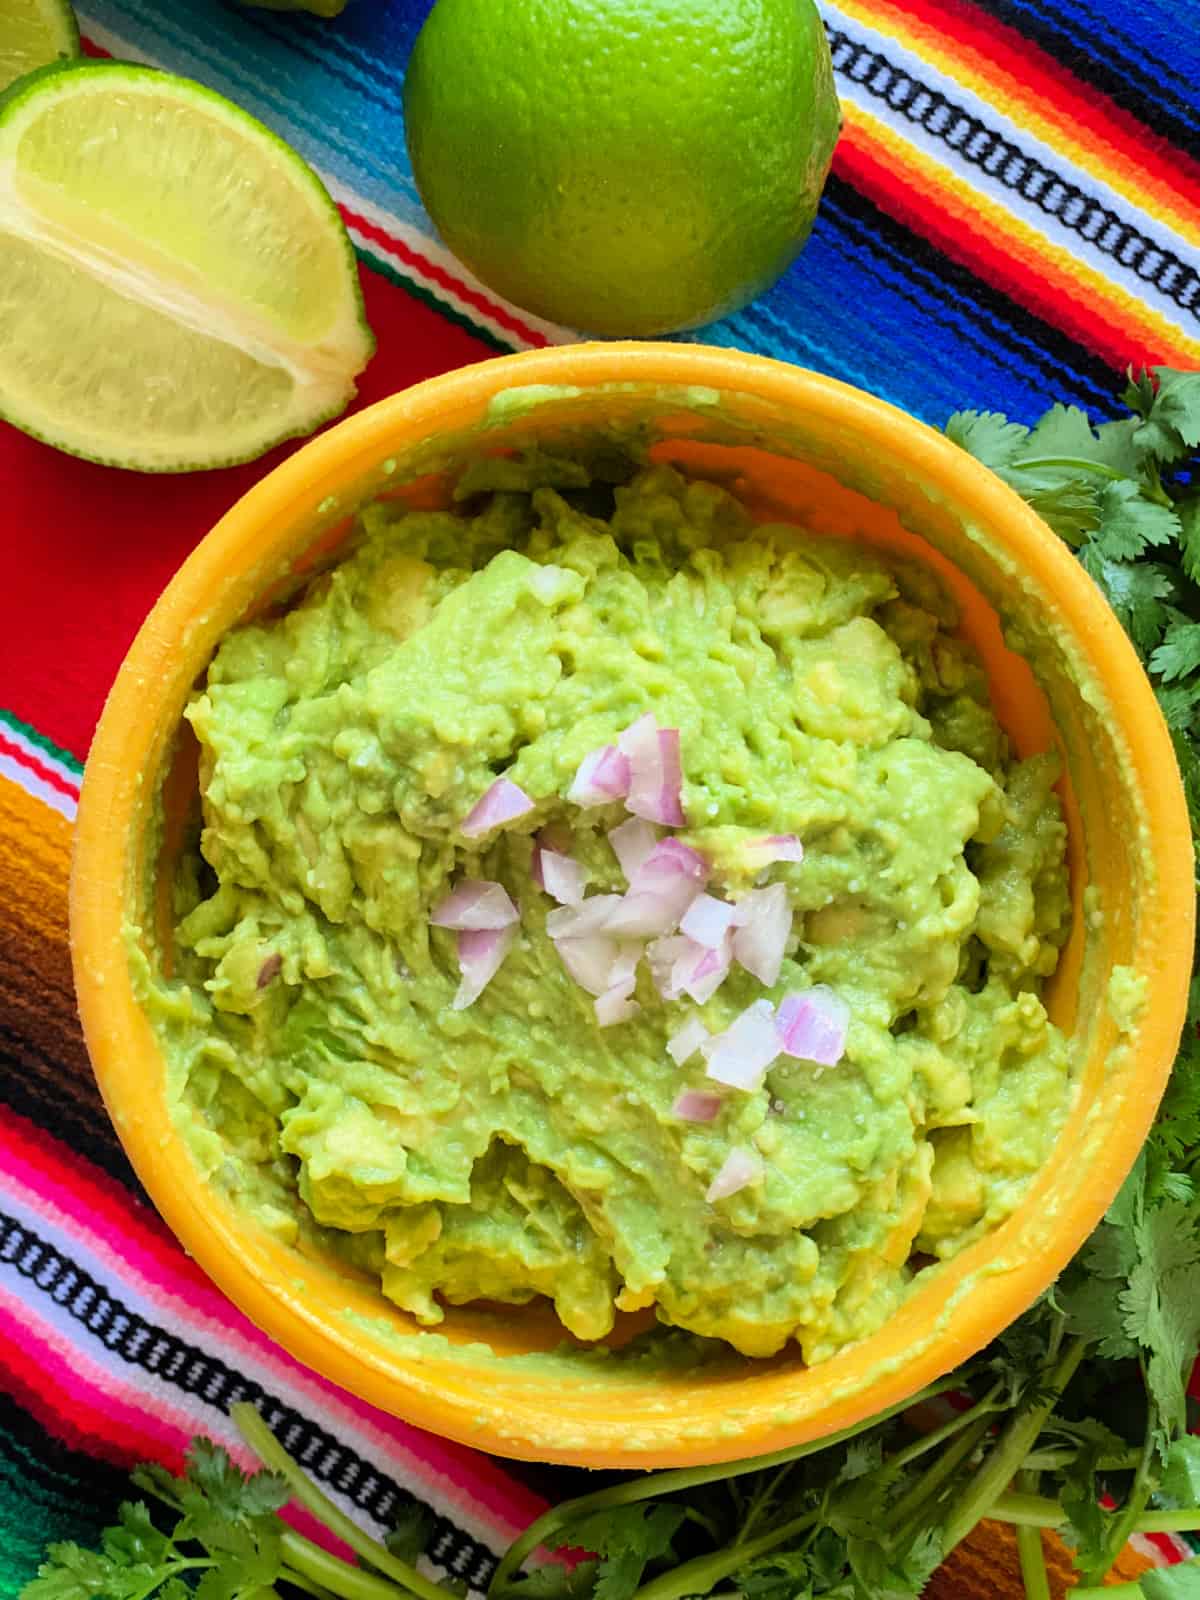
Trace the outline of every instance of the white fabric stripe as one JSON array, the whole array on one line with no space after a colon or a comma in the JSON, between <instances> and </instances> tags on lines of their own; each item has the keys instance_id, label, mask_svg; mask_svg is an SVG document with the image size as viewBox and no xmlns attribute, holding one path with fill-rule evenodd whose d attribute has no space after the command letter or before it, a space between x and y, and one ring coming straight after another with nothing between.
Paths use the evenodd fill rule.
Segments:
<instances>
[{"instance_id":1,"label":"white fabric stripe","mask_svg":"<svg viewBox=\"0 0 1200 1600\"><path fill-rule=\"evenodd\" d=\"M830 23L856 41L876 51L928 89L939 92L1061 178L1097 200L1157 246L1186 261L1195 260L1194 247L1168 227L1145 214L1101 180L1077 165L956 79L945 74L889 36L867 28L826 0L822 7ZM926 152L979 192L987 195L1047 239L1118 284L1192 339L1200 339L1200 323L1190 320L1180 307L1129 269L1010 188L919 127L864 86L841 75L837 81L840 95L878 120L910 144Z\"/></svg>"},{"instance_id":2,"label":"white fabric stripe","mask_svg":"<svg viewBox=\"0 0 1200 1600\"><path fill-rule=\"evenodd\" d=\"M48 752L41 744L27 736L11 718L0 712L0 735L31 757L41 768L59 777L77 793L80 786L81 776L78 770Z\"/></svg>"},{"instance_id":3,"label":"white fabric stripe","mask_svg":"<svg viewBox=\"0 0 1200 1600\"><path fill-rule=\"evenodd\" d=\"M505 301L471 274L435 235L418 230L356 194L326 174L322 178L336 201L378 227L392 238L414 250L455 279L464 287L481 295L526 327L545 336L552 344L575 343L581 336L577 331L542 319ZM444 288L389 252L386 246L351 229L352 236L359 240L364 249L383 256L402 274L416 279L435 296L444 300L473 321L486 325L495 336L515 348L530 347L516 333L498 321L485 318L477 308L450 295Z\"/></svg>"},{"instance_id":4,"label":"white fabric stripe","mask_svg":"<svg viewBox=\"0 0 1200 1600\"><path fill-rule=\"evenodd\" d=\"M404 1485L409 1485L439 1513L497 1554L520 1529L501 1524L502 1519L474 1510L458 1485L337 1404L336 1395L305 1383L302 1376L267 1360L247 1342L230 1336L221 1325L164 1292L161 1299L148 1295L140 1285L134 1267L97 1254L58 1212L44 1210L23 1196L11 1174L0 1172L0 1207L70 1261L146 1322L226 1363L283 1404L335 1431L339 1439L366 1461ZM139 1367L129 1367L105 1347L101 1339L56 1306L53 1320L73 1345L86 1350L91 1360L115 1372L125 1371L135 1387L152 1386L154 1394L198 1419L197 1428L223 1416L217 1409ZM341 1508L367 1531L379 1532L366 1515L343 1496L331 1494ZM40 1294L29 1303L49 1307L51 1297Z\"/></svg>"},{"instance_id":5,"label":"white fabric stripe","mask_svg":"<svg viewBox=\"0 0 1200 1600\"><path fill-rule=\"evenodd\" d=\"M73 823L77 813L77 804L71 796L64 794L8 753L0 750L0 777L7 778L33 798L41 801Z\"/></svg>"}]
</instances>

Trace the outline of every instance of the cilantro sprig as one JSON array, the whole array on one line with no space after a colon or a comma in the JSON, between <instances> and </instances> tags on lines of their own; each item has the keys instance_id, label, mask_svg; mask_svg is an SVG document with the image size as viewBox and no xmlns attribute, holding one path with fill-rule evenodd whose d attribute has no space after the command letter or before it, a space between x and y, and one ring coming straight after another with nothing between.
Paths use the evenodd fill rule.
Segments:
<instances>
[{"instance_id":1,"label":"cilantro sprig","mask_svg":"<svg viewBox=\"0 0 1200 1600\"><path fill-rule=\"evenodd\" d=\"M1041 1533L1055 1529L1074 1550L1082 1600L1200 1600L1200 1561L1148 1573L1136 1583L1101 1587L1132 1532L1200 1532L1200 1439L1190 1436L1187 1381L1200 1347L1200 977L1195 978L1181 1052L1149 1141L1107 1217L1053 1289L987 1350L918 1398L829 1439L743 1462L631 1477L550 1509L502 1556L487 1595L494 1600L915 1600L941 1562L986 1517L1014 1525L1028 1600L1051 1600ZM1144 663L1171 731L1187 790L1194 837L1200 832L1200 374L1159 368L1128 381L1125 418L1096 426L1078 409L1056 405L1031 430L994 413L960 412L946 425L949 436L1008 481L1073 549L1112 605ZM383 1545L362 1533L305 1477L251 1407L235 1407L235 1419L265 1470L247 1478L206 1440L194 1443L183 1479L147 1466L133 1480L153 1500L127 1503L97 1551L56 1544L22 1600L272 1600L293 1593L328 1600L440 1600L460 1588L431 1581L413 1565L429 1531L415 1510ZM294 1498L355 1551L354 1567L301 1537L277 1513ZM586 1559L524 1566L540 1547L590 1552ZM950 1390L958 1405L939 1413Z\"/></svg>"}]
</instances>

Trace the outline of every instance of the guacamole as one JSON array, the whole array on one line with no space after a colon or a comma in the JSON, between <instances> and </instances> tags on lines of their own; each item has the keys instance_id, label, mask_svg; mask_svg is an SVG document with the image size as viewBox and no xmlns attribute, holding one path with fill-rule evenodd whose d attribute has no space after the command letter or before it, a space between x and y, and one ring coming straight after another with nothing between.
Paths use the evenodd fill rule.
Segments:
<instances>
[{"instance_id":1,"label":"guacamole","mask_svg":"<svg viewBox=\"0 0 1200 1600\"><path fill-rule=\"evenodd\" d=\"M186 711L199 742L203 827L177 875L174 974L145 997L168 1058L174 1113L210 1177L287 1237L339 1251L423 1324L437 1324L447 1303L551 1301L571 1335L603 1340L619 1311L654 1307L659 1320L764 1357L794 1338L812 1363L879 1327L915 1279L1004 1220L1048 1155L1073 1091L1069 1049L1038 998L1067 934L1069 903L1055 757L1013 760L947 595L925 569L789 525L757 525L726 489L650 464L611 487L576 459L528 458L479 463L460 481L457 510L408 512L397 499L364 510L347 554L282 612L230 633ZM626 894L628 875L609 836L631 816L621 795L579 798L579 774L650 714L680 753L679 820L652 829L704 868L708 921L727 919L766 890L786 918L777 975L743 953L702 1001L665 987L647 941L627 938L625 1002L607 1013L566 958L535 851L551 849L593 896ZM748 1085L713 1079L711 1051L674 1045L684 1030L712 1040L812 994L836 997L845 1037L825 1061L782 1051ZM462 886L501 887L514 910L493 975L464 1000L465 936L435 918ZM515 816L463 831L497 789L523 797ZM763 863L763 838L799 841Z\"/></svg>"}]
</instances>

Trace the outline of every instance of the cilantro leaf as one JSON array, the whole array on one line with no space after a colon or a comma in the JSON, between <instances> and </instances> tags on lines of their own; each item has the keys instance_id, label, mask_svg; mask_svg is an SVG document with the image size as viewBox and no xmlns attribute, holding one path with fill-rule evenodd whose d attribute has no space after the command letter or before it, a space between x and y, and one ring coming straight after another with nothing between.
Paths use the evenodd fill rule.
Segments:
<instances>
[{"instance_id":1,"label":"cilantro leaf","mask_svg":"<svg viewBox=\"0 0 1200 1600\"><path fill-rule=\"evenodd\" d=\"M110 1587L117 1570L113 1561L101 1553L87 1551L73 1543L60 1543L50 1546L36 1576L23 1590L21 1600L96 1600L113 1592Z\"/></svg>"},{"instance_id":2,"label":"cilantro leaf","mask_svg":"<svg viewBox=\"0 0 1200 1600\"><path fill-rule=\"evenodd\" d=\"M1013 423L999 413L966 410L954 413L946 423L945 432L948 438L994 470L1009 466L1015 457L1025 449L1029 436L1029 429L1020 424Z\"/></svg>"},{"instance_id":3,"label":"cilantro leaf","mask_svg":"<svg viewBox=\"0 0 1200 1600\"><path fill-rule=\"evenodd\" d=\"M1164 546L1178 540L1182 531L1180 520L1175 511L1145 498L1138 483L1128 480L1107 483L1099 495L1099 523L1093 535L1093 542L1104 556L1111 560L1129 560L1140 556L1148 546Z\"/></svg>"},{"instance_id":4,"label":"cilantro leaf","mask_svg":"<svg viewBox=\"0 0 1200 1600\"><path fill-rule=\"evenodd\" d=\"M1150 414L1150 421L1173 431L1186 450L1200 446L1200 372L1175 370L1160 366L1153 369L1158 382L1158 390ZM1183 454L1183 450L1176 450L1175 455Z\"/></svg>"},{"instance_id":5,"label":"cilantro leaf","mask_svg":"<svg viewBox=\"0 0 1200 1600\"><path fill-rule=\"evenodd\" d=\"M1063 458L1096 463L1129 478L1135 475L1139 466L1138 452L1133 443L1138 424L1130 419L1105 424L1095 430L1085 412L1076 407L1056 404L1042 417L1029 434L1027 446L1015 464L1021 467L1026 459Z\"/></svg>"},{"instance_id":6,"label":"cilantro leaf","mask_svg":"<svg viewBox=\"0 0 1200 1600\"><path fill-rule=\"evenodd\" d=\"M1200 667L1200 624L1177 615L1167 629L1162 643L1151 654L1149 664L1152 670L1158 673L1168 683L1196 672Z\"/></svg>"},{"instance_id":7,"label":"cilantro leaf","mask_svg":"<svg viewBox=\"0 0 1200 1600\"><path fill-rule=\"evenodd\" d=\"M1159 1492L1163 1499L1174 1506L1194 1506L1200 1503L1200 1439L1193 1435L1185 1435L1173 1441L1169 1449L1160 1479Z\"/></svg>"},{"instance_id":8,"label":"cilantro leaf","mask_svg":"<svg viewBox=\"0 0 1200 1600\"><path fill-rule=\"evenodd\" d=\"M433 1534L436 1522L433 1512L421 1502L413 1498L401 1509L394 1513L393 1525L384 1542L388 1551L413 1566L426 1549Z\"/></svg>"},{"instance_id":9,"label":"cilantro leaf","mask_svg":"<svg viewBox=\"0 0 1200 1600\"><path fill-rule=\"evenodd\" d=\"M601 1558L594 1590L595 1600L633 1600L648 1563L670 1554L674 1537L685 1517L685 1510L678 1505L664 1504L649 1508L643 1504L634 1504L584 1518L570 1525L566 1535L572 1545L578 1545Z\"/></svg>"},{"instance_id":10,"label":"cilantro leaf","mask_svg":"<svg viewBox=\"0 0 1200 1600\"><path fill-rule=\"evenodd\" d=\"M747 1600L810 1600L814 1593L812 1566L806 1554L795 1552L769 1555L747 1566L734 1575L737 1592ZM820 1593L824 1594L829 1591L823 1587Z\"/></svg>"},{"instance_id":11,"label":"cilantro leaf","mask_svg":"<svg viewBox=\"0 0 1200 1600\"><path fill-rule=\"evenodd\" d=\"M1143 1574L1139 1581L1146 1600L1200 1600L1200 1561L1192 1560L1170 1567L1153 1569Z\"/></svg>"},{"instance_id":12,"label":"cilantro leaf","mask_svg":"<svg viewBox=\"0 0 1200 1600\"><path fill-rule=\"evenodd\" d=\"M1160 642L1169 620L1169 612L1166 604L1174 595L1175 586L1169 568L1145 561L1133 562L1112 560L1105 555L1095 541L1090 541L1082 548L1081 559L1084 567L1099 586L1130 637L1144 656Z\"/></svg>"}]
</instances>

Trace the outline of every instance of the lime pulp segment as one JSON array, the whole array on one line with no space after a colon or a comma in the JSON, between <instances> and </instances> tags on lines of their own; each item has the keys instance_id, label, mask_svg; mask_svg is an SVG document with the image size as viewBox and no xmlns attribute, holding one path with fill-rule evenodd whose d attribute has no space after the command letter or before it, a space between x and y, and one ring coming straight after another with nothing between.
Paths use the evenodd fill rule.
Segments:
<instances>
[{"instance_id":1,"label":"lime pulp segment","mask_svg":"<svg viewBox=\"0 0 1200 1600\"><path fill-rule=\"evenodd\" d=\"M71 58L79 53L79 36L74 14L67 0L0 0L0 93L22 75L61 58Z\"/></svg>"},{"instance_id":2,"label":"lime pulp segment","mask_svg":"<svg viewBox=\"0 0 1200 1600\"><path fill-rule=\"evenodd\" d=\"M233 104L193 83L144 68L104 62L50 70L19 83L0 104L0 414L39 437L80 455L148 470L178 470L248 459L283 438L305 433L345 408L374 345L364 315L353 251L335 207L318 179L294 151Z\"/></svg>"}]
</instances>

